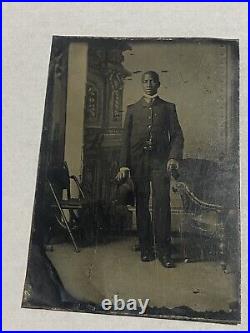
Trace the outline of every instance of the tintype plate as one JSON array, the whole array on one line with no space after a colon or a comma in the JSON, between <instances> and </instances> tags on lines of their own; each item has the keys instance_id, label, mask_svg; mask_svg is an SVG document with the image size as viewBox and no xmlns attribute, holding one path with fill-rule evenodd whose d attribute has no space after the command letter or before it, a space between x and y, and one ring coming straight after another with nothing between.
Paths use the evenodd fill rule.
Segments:
<instances>
[{"instance_id":1,"label":"tintype plate","mask_svg":"<svg viewBox=\"0 0 250 333\"><path fill-rule=\"evenodd\" d=\"M181 319L236 324L240 322L240 276L239 151L239 45L237 40L222 39L172 38L145 39L68 37L55 36L52 43L47 88L28 263L22 306L28 308L36 308L171 319Z\"/></svg>"}]
</instances>

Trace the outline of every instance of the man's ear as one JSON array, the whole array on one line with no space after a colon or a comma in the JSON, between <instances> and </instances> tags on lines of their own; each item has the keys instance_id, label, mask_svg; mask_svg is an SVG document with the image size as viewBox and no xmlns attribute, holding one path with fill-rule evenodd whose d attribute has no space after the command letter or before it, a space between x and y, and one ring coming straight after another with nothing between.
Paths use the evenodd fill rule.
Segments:
<instances>
[{"instance_id":1,"label":"man's ear","mask_svg":"<svg viewBox=\"0 0 250 333\"><path fill-rule=\"evenodd\" d=\"M158 88L159 88L161 84L159 80L158 83Z\"/></svg>"}]
</instances>

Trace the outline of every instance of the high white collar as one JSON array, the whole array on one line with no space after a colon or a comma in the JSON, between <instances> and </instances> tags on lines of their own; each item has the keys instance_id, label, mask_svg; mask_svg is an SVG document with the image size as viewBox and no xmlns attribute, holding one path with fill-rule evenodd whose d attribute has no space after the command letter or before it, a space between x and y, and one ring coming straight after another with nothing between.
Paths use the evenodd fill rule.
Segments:
<instances>
[{"instance_id":1,"label":"high white collar","mask_svg":"<svg viewBox=\"0 0 250 333\"><path fill-rule=\"evenodd\" d=\"M158 95L158 93L157 93L153 95L150 95L144 94L144 98L146 99L150 99L148 100L156 98Z\"/></svg>"}]
</instances>

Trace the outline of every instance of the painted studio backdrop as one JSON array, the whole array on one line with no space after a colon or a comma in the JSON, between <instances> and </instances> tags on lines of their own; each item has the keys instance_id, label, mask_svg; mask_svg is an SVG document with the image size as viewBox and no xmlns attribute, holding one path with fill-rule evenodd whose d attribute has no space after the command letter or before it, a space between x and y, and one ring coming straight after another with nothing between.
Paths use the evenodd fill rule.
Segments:
<instances>
[{"instance_id":1,"label":"painted studio backdrop","mask_svg":"<svg viewBox=\"0 0 250 333\"><path fill-rule=\"evenodd\" d=\"M233 40L205 39L99 39L80 37L54 37L52 44L37 180L29 255L22 307L56 309L100 313L106 313L167 318L173 317L194 320L234 323L240 322L240 249L239 192L239 91L238 42ZM171 177L170 190L172 223L171 227L172 253L177 267L170 269L163 268L157 260L146 263L141 261L138 246L135 202L121 202L119 195L119 188L115 178L118 172L124 122L128 106L137 102L143 95L141 82L143 73L150 70L157 72L161 83L158 93L161 99L175 104L179 122L183 132L184 144L183 158L179 163L178 177ZM117 309L104 310L101 305L103 299L113 299L115 295L123 299L150 299L145 313L140 314L139 310ZM152 192L148 204L152 215Z\"/></svg>"}]
</instances>

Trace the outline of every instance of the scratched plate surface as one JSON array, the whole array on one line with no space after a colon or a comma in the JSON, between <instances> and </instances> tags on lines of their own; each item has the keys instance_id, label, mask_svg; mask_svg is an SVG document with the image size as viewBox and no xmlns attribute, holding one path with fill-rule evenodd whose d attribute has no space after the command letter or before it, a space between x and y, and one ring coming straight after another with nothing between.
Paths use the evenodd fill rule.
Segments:
<instances>
[{"instance_id":1,"label":"scratched plate surface","mask_svg":"<svg viewBox=\"0 0 250 333\"><path fill-rule=\"evenodd\" d=\"M240 322L240 262L239 201L239 53L237 40L185 38L131 39L72 37L53 37L51 53L37 181L28 264L23 296L22 307L123 315L216 322L236 324ZM149 70L159 73L160 83L158 93L160 98L175 105L184 140L183 159L179 160L178 173L173 176L163 174L170 179L172 257L177 267L169 269L165 268L158 259L148 262L141 262L136 219L136 203L132 204L135 194L131 182L120 188L115 178L119 170L127 106L136 103L143 95L141 83L143 73ZM149 198L149 211L154 226L155 203L152 183ZM61 201L69 195L76 200L66 207ZM69 173L65 174L65 160ZM154 246L156 236L153 231Z\"/></svg>"}]
</instances>

